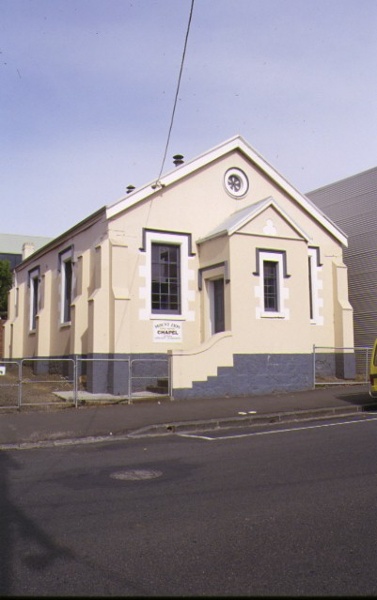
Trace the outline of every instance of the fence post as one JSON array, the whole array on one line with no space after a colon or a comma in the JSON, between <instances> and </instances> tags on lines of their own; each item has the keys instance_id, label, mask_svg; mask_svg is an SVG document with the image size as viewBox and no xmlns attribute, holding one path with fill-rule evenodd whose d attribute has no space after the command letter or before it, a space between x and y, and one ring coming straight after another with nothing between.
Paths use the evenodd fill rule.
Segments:
<instances>
[{"instance_id":1,"label":"fence post","mask_svg":"<svg viewBox=\"0 0 377 600\"><path fill-rule=\"evenodd\" d=\"M129 355L128 362L128 404L131 404L132 402L132 397L131 399L132 393L132 384L131 379L132 375L131 358Z\"/></svg>"},{"instance_id":2,"label":"fence post","mask_svg":"<svg viewBox=\"0 0 377 600\"><path fill-rule=\"evenodd\" d=\"M22 363L23 361L22 360L18 362L18 407L19 411L21 409L22 399Z\"/></svg>"},{"instance_id":3,"label":"fence post","mask_svg":"<svg viewBox=\"0 0 377 600\"><path fill-rule=\"evenodd\" d=\"M171 401L173 398L173 391L172 372L172 367L173 353L172 351L168 351L168 371L169 391L169 396Z\"/></svg>"},{"instance_id":4,"label":"fence post","mask_svg":"<svg viewBox=\"0 0 377 600\"><path fill-rule=\"evenodd\" d=\"M74 401L75 407L77 410L78 406L78 378L77 359L77 355L74 355L73 363L73 385Z\"/></svg>"}]
</instances>

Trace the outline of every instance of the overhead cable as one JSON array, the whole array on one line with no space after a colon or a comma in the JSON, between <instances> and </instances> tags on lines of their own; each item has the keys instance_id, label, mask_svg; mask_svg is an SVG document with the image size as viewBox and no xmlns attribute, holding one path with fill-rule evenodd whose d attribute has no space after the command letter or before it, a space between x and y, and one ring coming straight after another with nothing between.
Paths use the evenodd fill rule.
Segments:
<instances>
[{"instance_id":1,"label":"overhead cable","mask_svg":"<svg viewBox=\"0 0 377 600\"><path fill-rule=\"evenodd\" d=\"M180 87L184 64L187 46L191 24L193 12L194 4L195 0L191 0L191 6L187 29L185 39L180 68L173 109L166 143L162 162L161 167L156 183L156 187L158 186L164 167L168 150L173 125L175 116L176 109Z\"/></svg>"}]
</instances>

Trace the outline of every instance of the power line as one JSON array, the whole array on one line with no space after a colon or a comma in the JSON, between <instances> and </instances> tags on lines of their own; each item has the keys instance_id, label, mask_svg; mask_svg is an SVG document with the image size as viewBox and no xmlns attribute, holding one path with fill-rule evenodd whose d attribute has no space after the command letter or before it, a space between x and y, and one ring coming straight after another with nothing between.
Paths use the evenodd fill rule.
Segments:
<instances>
[{"instance_id":1,"label":"power line","mask_svg":"<svg viewBox=\"0 0 377 600\"><path fill-rule=\"evenodd\" d=\"M185 58L188 40L191 24L193 12L194 4L195 0L191 0L191 6L188 24L186 33L184 47L181 62L178 80L175 97L171 119L164 153L160 171L156 182L156 186L159 182L164 168L165 163L171 135L179 93Z\"/></svg>"}]
</instances>

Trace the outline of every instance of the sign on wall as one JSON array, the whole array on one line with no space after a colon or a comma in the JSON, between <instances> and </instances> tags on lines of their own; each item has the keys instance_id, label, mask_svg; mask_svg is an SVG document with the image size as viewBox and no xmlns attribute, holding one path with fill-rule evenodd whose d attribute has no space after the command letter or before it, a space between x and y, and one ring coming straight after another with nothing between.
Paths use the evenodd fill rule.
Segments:
<instances>
[{"instance_id":1,"label":"sign on wall","mask_svg":"<svg viewBox=\"0 0 377 600\"><path fill-rule=\"evenodd\" d=\"M153 340L156 342L182 342L182 325L180 322L172 321L155 321L153 324Z\"/></svg>"}]
</instances>

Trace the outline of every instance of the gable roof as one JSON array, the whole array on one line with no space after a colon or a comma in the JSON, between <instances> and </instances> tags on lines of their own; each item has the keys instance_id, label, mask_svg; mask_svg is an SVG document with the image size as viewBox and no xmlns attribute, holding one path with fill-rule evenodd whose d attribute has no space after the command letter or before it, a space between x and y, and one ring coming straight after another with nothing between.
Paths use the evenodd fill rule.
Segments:
<instances>
[{"instance_id":1,"label":"gable roof","mask_svg":"<svg viewBox=\"0 0 377 600\"><path fill-rule=\"evenodd\" d=\"M196 158L183 164L165 175L158 181L153 181L141 188L137 189L106 208L106 215L109 220L122 212L143 201L157 193L163 188L167 187L181 180L192 173L231 152L239 151L252 163L256 166L279 187L289 195L292 199L318 222L336 239L343 245L347 247L347 237L313 202L293 186L253 148L239 135L217 146Z\"/></svg>"},{"instance_id":2,"label":"gable roof","mask_svg":"<svg viewBox=\"0 0 377 600\"><path fill-rule=\"evenodd\" d=\"M205 236L196 242L199 244L214 238L224 235L230 236L235 233L243 227L249 222L266 209L271 206L281 215L284 220L288 222L293 229L308 242L311 238L305 233L301 227L294 222L291 218L278 204L271 196L258 202L243 208L233 213L212 230Z\"/></svg>"}]
</instances>

